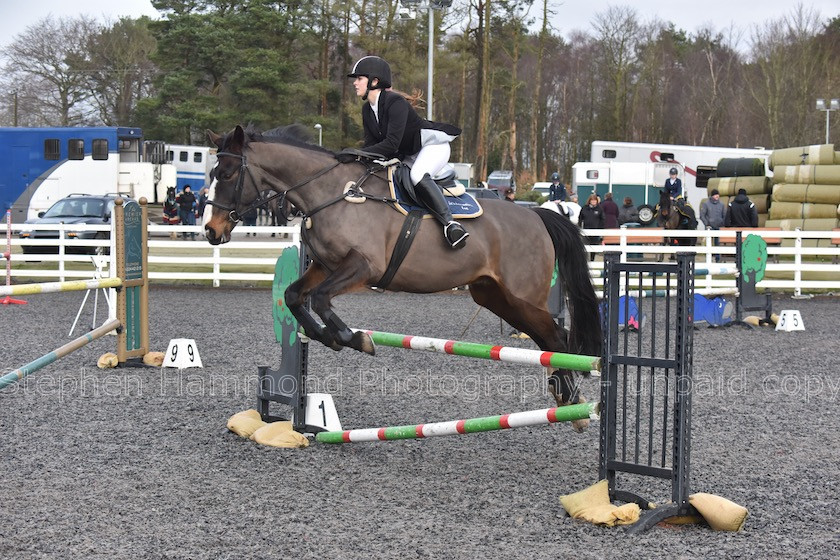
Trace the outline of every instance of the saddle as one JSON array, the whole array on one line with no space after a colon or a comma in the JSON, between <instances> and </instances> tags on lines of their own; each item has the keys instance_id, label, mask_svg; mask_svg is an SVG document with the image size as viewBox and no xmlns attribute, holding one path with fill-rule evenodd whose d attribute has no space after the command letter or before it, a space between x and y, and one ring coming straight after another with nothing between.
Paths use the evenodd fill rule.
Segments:
<instances>
[{"instance_id":1,"label":"saddle","mask_svg":"<svg viewBox=\"0 0 840 560\"><path fill-rule=\"evenodd\" d=\"M347 148L336 154L336 158L343 163L355 161L363 163L370 168L372 165L387 169L390 194L394 201L394 207L403 214L408 215L412 211L420 213L424 217L431 217L425 207L419 202L412 182L410 178L411 167L395 158L387 161L379 154L351 148ZM447 165L441 174L432 178L440 188L449 207L454 219L468 219L480 216L483 212L479 202L466 192L466 188L457 181L455 171L451 166Z\"/></svg>"},{"instance_id":2,"label":"saddle","mask_svg":"<svg viewBox=\"0 0 840 560\"><path fill-rule=\"evenodd\" d=\"M397 210L406 215L413 211L421 211L425 217L431 217L427 212L424 206L418 202L410 176L411 168L403 163L398 163L388 168L388 178L391 195L395 200L395 206ZM454 219L468 219L480 216L483 211L477 200L467 193L464 187L455 180L454 169L442 178L433 178L441 189Z\"/></svg>"},{"instance_id":3,"label":"saddle","mask_svg":"<svg viewBox=\"0 0 840 560\"><path fill-rule=\"evenodd\" d=\"M696 229L698 223L694 209L684 198L679 198L675 200L674 208L681 216L680 220L683 226L688 226L684 229Z\"/></svg>"}]
</instances>

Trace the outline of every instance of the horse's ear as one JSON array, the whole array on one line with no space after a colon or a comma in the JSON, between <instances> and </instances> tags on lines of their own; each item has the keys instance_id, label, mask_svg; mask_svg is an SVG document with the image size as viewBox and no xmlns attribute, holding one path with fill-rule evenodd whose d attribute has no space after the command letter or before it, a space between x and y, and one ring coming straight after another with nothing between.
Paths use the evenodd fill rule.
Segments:
<instances>
[{"instance_id":1,"label":"horse's ear","mask_svg":"<svg viewBox=\"0 0 840 560\"><path fill-rule=\"evenodd\" d=\"M241 125L237 125L232 133L229 148L232 151L241 153L246 143L245 132Z\"/></svg>"},{"instance_id":2,"label":"horse's ear","mask_svg":"<svg viewBox=\"0 0 840 560\"><path fill-rule=\"evenodd\" d=\"M216 145L220 150L222 146L222 136L208 129L206 132L208 137L211 143Z\"/></svg>"}]
</instances>

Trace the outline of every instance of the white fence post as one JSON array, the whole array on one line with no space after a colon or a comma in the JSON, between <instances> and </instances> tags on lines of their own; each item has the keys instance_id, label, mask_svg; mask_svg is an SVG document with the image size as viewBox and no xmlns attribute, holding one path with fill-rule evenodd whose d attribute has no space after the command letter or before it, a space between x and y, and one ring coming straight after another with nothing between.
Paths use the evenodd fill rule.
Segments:
<instances>
[{"instance_id":1,"label":"white fence post","mask_svg":"<svg viewBox=\"0 0 840 560\"><path fill-rule=\"evenodd\" d=\"M794 297L801 297L802 268L802 260L801 256L802 242L801 232L800 228L796 228L797 235L795 239L795 244L796 252L794 258L795 269L794 272Z\"/></svg>"},{"instance_id":2,"label":"white fence post","mask_svg":"<svg viewBox=\"0 0 840 560\"><path fill-rule=\"evenodd\" d=\"M213 246L213 287L217 289L220 285L221 280L220 267L220 245L215 245L217 246Z\"/></svg>"}]
</instances>

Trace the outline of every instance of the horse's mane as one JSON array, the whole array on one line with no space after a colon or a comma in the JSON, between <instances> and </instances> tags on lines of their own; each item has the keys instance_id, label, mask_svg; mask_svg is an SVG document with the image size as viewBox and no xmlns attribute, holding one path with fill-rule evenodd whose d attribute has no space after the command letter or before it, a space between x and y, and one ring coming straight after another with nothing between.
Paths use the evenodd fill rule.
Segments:
<instances>
[{"instance_id":1,"label":"horse's mane","mask_svg":"<svg viewBox=\"0 0 840 560\"><path fill-rule=\"evenodd\" d=\"M308 127L298 123L274 128L262 132L256 128L253 124L248 124L244 131L249 142L254 142L281 143L334 156L335 154L333 151L311 143L309 133ZM226 146L231 134L225 136L223 146Z\"/></svg>"}]
</instances>

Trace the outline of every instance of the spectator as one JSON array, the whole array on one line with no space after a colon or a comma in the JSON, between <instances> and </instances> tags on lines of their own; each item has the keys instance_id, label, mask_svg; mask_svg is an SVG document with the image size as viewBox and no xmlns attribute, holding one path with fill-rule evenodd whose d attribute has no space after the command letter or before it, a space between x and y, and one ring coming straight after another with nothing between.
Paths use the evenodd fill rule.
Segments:
<instances>
[{"instance_id":1,"label":"spectator","mask_svg":"<svg viewBox=\"0 0 840 560\"><path fill-rule=\"evenodd\" d=\"M753 228L758 227L758 219L757 210L755 206L748 197L745 189L741 188L735 198L730 201L724 221L725 227L751 227Z\"/></svg>"},{"instance_id":2,"label":"spectator","mask_svg":"<svg viewBox=\"0 0 840 560\"><path fill-rule=\"evenodd\" d=\"M678 177L678 171L676 167L671 167L669 174L669 179L666 179L665 188L668 192L671 199L676 199L683 196L682 182Z\"/></svg>"},{"instance_id":3,"label":"spectator","mask_svg":"<svg viewBox=\"0 0 840 560\"><path fill-rule=\"evenodd\" d=\"M243 225L247 227L252 227L256 226L258 216L258 212L257 208L252 208L242 216ZM246 232L246 237L252 235L252 232ZM256 233L253 234L256 238Z\"/></svg>"},{"instance_id":4,"label":"spectator","mask_svg":"<svg viewBox=\"0 0 840 560\"><path fill-rule=\"evenodd\" d=\"M191 191L190 185L185 185L182 192L176 197L179 209L179 217L183 225L195 225L196 223L195 211L197 202L195 196ZM196 232L190 232L191 239L195 239ZM187 232L183 232L182 236L185 240L187 236Z\"/></svg>"},{"instance_id":5,"label":"spectator","mask_svg":"<svg viewBox=\"0 0 840 560\"><path fill-rule=\"evenodd\" d=\"M557 201L566 202L568 194L565 185L561 183L559 173L554 172L551 177L552 183L549 188L549 201Z\"/></svg>"},{"instance_id":6,"label":"spectator","mask_svg":"<svg viewBox=\"0 0 840 560\"><path fill-rule=\"evenodd\" d=\"M589 196L586 205L581 208L579 219L580 226L584 229L603 229L605 223L603 210L598 202L598 196L594 193ZM587 244L594 245L600 244L601 240L599 236L590 236L587 236ZM590 261L595 261L595 254L593 251L590 255Z\"/></svg>"},{"instance_id":7,"label":"spectator","mask_svg":"<svg viewBox=\"0 0 840 560\"><path fill-rule=\"evenodd\" d=\"M504 198L506 201L515 202L515 194L513 190L509 188L505 191Z\"/></svg>"},{"instance_id":8,"label":"spectator","mask_svg":"<svg viewBox=\"0 0 840 560\"><path fill-rule=\"evenodd\" d=\"M619 225L623 225L629 223L639 223L639 213L631 197L625 197L623 205L619 211L618 222Z\"/></svg>"},{"instance_id":9,"label":"spectator","mask_svg":"<svg viewBox=\"0 0 840 560\"><path fill-rule=\"evenodd\" d=\"M179 210L177 202L176 191L175 187L169 187L163 204L163 225L180 225ZM176 239L177 235L175 232L171 232L171 239Z\"/></svg>"},{"instance_id":10,"label":"spectator","mask_svg":"<svg viewBox=\"0 0 840 560\"><path fill-rule=\"evenodd\" d=\"M701 204L700 213L700 219L708 230L718 230L724 225L726 213L726 209L720 201L719 190L713 189L708 200ZM714 246L718 246L720 241L718 237L714 237L713 242ZM715 253L715 261L720 262L720 255Z\"/></svg>"},{"instance_id":11,"label":"spectator","mask_svg":"<svg viewBox=\"0 0 840 560\"><path fill-rule=\"evenodd\" d=\"M209 188L205 186L200 191L198 201L197 218L203 218L204 211L209 197Z\"/></svg>"},{"instance_id":12,"label":"spectator","mask_svg":"<svg viewBox=\"0 0 840 560\"><path fill-rule=\"evenodd\" d=\"M601 205L604 216L604 226L606 229L617 228L618 224L619 210L618 205L614 202L612 192L605 193L605 199Z\"/></svg>"}]
</instances>

